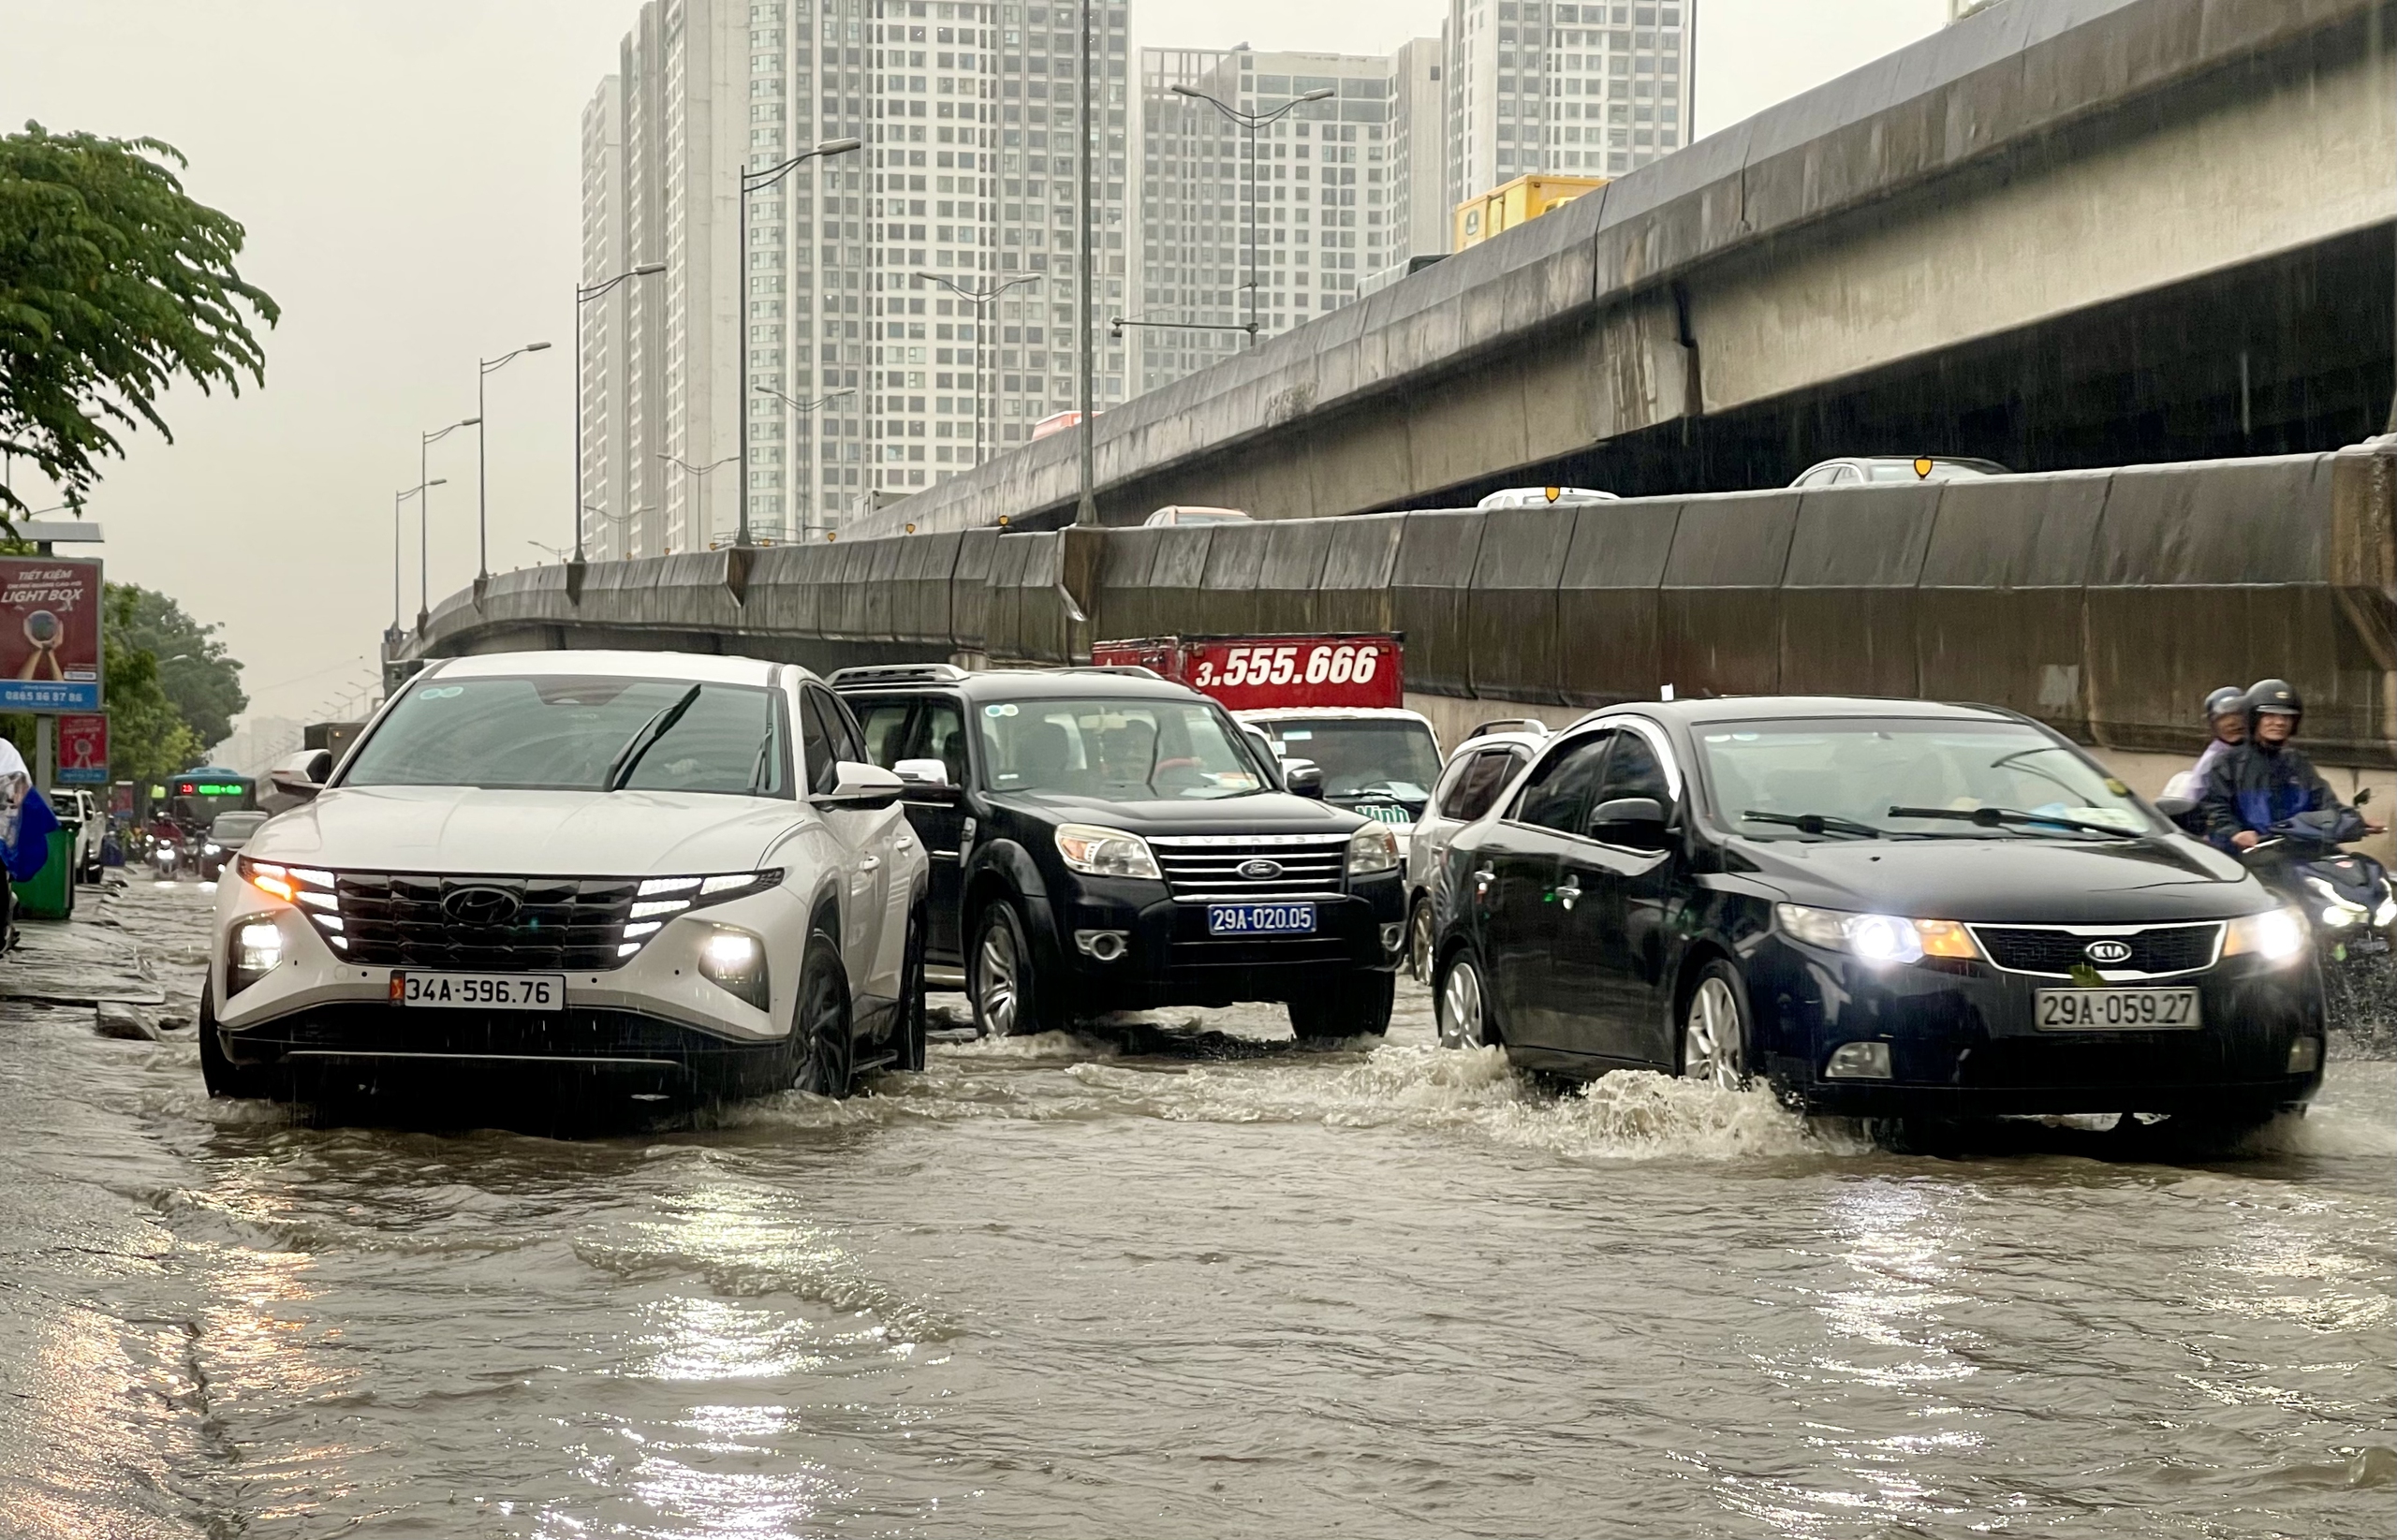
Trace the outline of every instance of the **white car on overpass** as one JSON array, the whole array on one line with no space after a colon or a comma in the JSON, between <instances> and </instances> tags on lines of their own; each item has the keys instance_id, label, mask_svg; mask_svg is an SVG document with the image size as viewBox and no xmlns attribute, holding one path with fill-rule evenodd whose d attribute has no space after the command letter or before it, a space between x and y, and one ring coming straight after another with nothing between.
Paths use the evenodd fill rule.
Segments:
<instances>
[{"instance_id":1,"label":"white car on overpass","mask_svg":"<svg viewBox=\"0 0 2397 1540\"><path fill-rule=\"evenodd\" d=\"M305 800L257 829L221 887L199 1032L211 1094L249 1097L421 1082L434 1095L522 1078L566 1078L637 1095L723 1097L792 1087L846 1096L860 1070L882 1063L919 1069L925 1052L921 996L927 860L898 806L901 781L870 762L850 709L808 671L762 660L657 653L560 652L494 654L433 663L387 703L336 768L322 755L295 778Z\"/></svg>"}]
</instances>

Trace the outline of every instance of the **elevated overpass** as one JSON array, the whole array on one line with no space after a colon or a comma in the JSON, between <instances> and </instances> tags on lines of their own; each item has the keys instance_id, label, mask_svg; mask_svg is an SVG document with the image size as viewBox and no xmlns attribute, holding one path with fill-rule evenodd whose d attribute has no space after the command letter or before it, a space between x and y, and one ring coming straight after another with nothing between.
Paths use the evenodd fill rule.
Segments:
<instances>
[{"instance_id":1,"label":"elevated overpass","mask_svg":"<svg viewBox=\"0 0 2397 1540\"><path fill-rule=\"evenodd\" d=\"M1337 312L1104 415L1095 426L1096 494L1103 523L1128 524L1167 503L1224 504L1273 520L1466 504L1497 485L1576 484L1647 495L1783 485L1812 460L1851 452L1966 453L2033 470L2326 449L2378 431L2390 414L2397 265L2397 4L2390 0L2009 0ZM842 536L1069 521L1080 489L1078 433L1034 442L869 517ZM922 388L891 370L880 389Z\"/></svg>"}]
</instances>

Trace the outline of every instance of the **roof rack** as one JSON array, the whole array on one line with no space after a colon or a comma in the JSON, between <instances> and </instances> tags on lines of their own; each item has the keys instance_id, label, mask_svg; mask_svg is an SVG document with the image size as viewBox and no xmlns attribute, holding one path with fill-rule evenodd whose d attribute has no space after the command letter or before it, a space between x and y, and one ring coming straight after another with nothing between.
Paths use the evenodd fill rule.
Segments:
<instances>
[{"instance_id":1,"label":"roof rack","mask_svg":"<svg viewBox=\"0 0 2397 1540\"><path fill-rule=\"evenodd\" d=\"M1106 665L1087 664L1068 666L1056 671L1062 672L1124 675L1164 682L1164 676L1143 665Z\"/></svg>"},{"instance_id":2,"label":"roof rack","mask_svg":"<svg viewBox=\"0 0 2397 1540\"><path fill-rule=\"evenodd\" d=\"M836 687L853 684L886 684L914 682L952 682L968 677L967 671L949 663L850 667L832 671L827 682Z\"/></svg>"},{"instance_id":3,"label":"roof rack","mask_svg":"<svg viewBox=\"0 0 2397 1540\"><path fill-rule=\"evenodd\" d=\"M1506 730L1529 730L1542 736L1548 736L1552 730L1545 721L1536 718L1519 717L1496 719L1481 723L1471 729L1461 741L1467 741L1479 737Z\"/></svg>"}]
</instances>

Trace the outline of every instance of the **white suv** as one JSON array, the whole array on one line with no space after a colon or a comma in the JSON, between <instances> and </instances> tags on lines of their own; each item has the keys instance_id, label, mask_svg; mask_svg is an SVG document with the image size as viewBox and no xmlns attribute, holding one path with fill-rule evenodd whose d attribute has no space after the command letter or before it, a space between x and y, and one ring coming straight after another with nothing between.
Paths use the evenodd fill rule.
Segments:
<instances>
[{"instance_id":1,"label":"white suv","mask_svg":"<svg viewBox=\"0 0 2397 1540\"><path fill-rule=\"evenodd\" d=\"M433 663L385 705L335 770L324 755L277 784L310 799L259 828L219 888L214 943L199 1016L203 1070L213 1095L294 1095L303 1076L353 1085L494 1080L520 1071L599 1081L635 1094L725 1096L799 1087L845 1096L862 1067L921 1068L925 856L897 806L902 782L869 760L849 708L804 669L745 658L649 653L564 652L487 655Z\"/></svg>"}]
</instances>

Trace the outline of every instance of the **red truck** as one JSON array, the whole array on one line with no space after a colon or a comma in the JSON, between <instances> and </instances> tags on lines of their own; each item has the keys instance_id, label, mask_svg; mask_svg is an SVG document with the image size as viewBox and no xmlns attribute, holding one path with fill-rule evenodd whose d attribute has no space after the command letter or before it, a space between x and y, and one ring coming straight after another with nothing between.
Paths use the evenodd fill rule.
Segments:
<instances>
[{"instance_id":1,"label":"red truck","mask_svg":"<svg viewBox=\"0 0 2397 1540\"><path fill-rule=\"evenodd\" d=\"M1402 842L1423 812L1441 766L1441 748L1427 718L1404 709L1403 638L1390 634L1324 634L1320 635L1169 637L1097 643L1092 653L1096 665L1140 665L1215 698L1243 722L1263 733L1281 759L1312 761L1322 771L1325 799L1396 827Z\"/></svg>"}]
</instances>

